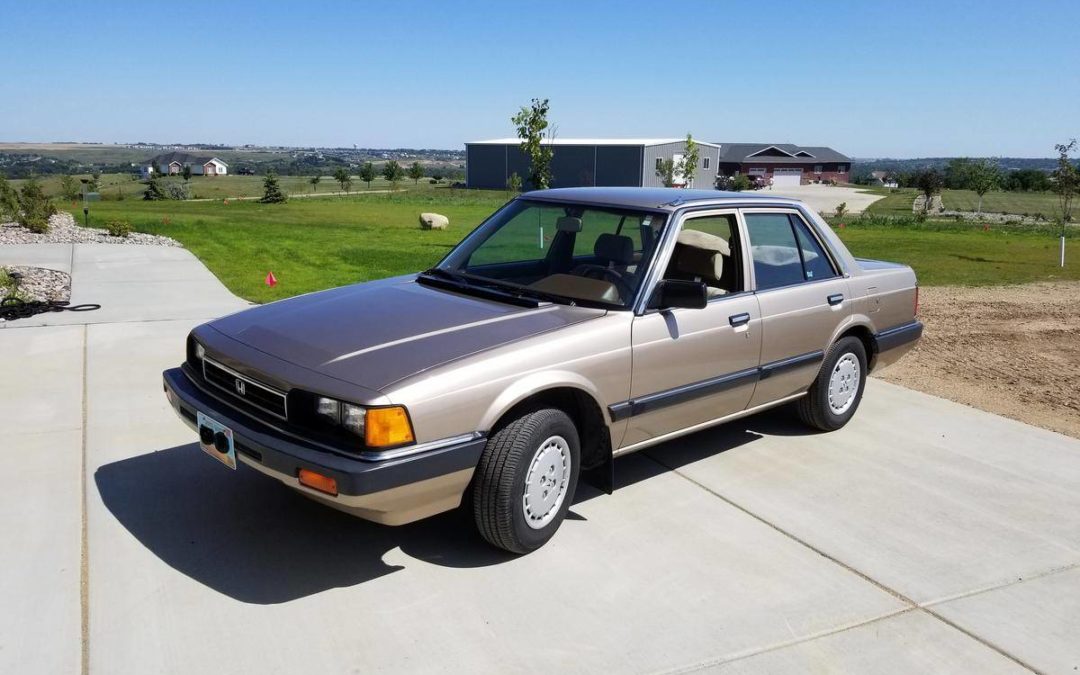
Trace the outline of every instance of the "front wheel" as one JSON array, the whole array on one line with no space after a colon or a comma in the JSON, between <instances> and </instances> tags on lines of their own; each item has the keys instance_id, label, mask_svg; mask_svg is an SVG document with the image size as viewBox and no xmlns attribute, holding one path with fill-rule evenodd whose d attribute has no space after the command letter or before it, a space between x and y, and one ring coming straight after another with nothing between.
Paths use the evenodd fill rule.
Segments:
<instances>
[{"instance_id":1,"label":"front wheel","mask_svg":"<svg viewBox=\"0 0 1080 675\"><path fill-rule=\"evenodd\" d=\"M807 395L797 401L797 411L802 421L812 427L825 431L840 429L851 419L859 405L865 386L867 371L866 349L860 339L850 336L838 340L827 353L821 369Z\"/></svg>"},{"instance_id":2,"label":"front wheel","mask_svg":"<svg viewBox=\"0 0 1080 675\"><path fill-rule=\"evenodd\" d=\"M580 470L580 449L578 432L571 419L559 409L541 409L523 415L500 429L489 438L473 479L472 492L475 521L482 537L493 545L514 553L523 554L539 548L553 536L563 521L573 499Z\"/></svg>"}]
</instances>

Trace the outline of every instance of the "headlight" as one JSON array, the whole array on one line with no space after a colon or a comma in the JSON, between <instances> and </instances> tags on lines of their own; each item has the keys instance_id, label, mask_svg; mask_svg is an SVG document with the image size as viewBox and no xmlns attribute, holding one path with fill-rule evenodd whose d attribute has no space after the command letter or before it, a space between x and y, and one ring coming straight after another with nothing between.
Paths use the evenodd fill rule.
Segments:
<instances>
[{"instance_id":1,"label":"headlight","mask_svg":"<svg viewBox=\"0 0 1080 675\"><path fill-rule=\"evenodd\" d=\"M196 341L195 344L195 355L196 359L200 361L205 358L205 350L204 346L200 343Z\"/></svg>"},{"instance_id":2,"label":"headlight","mask_svg":"<svg viewBox=\"0 0 1080 675\"><path fill-rule=\"evenodd\" d=\"M316 402L316 413L318 417L329 423L343 428L361 438L365 437L365 422L367 410L362 407L327 397L317 397Z\"/></svg>"},{"instance_id":3,"label":"headlight","mask_svg":"<svg viewBox=\"0 0 1080 675\"><path fill-rule=\"evenodd\" d=\"M315 403L315 412L318 418L331 425L340 427L363 439L366 446L373 448L403 445L414 442L415 438L408 415L404 407L400 406L366 408L327 397L317 397Z\"/></svg>"}]
</instances>

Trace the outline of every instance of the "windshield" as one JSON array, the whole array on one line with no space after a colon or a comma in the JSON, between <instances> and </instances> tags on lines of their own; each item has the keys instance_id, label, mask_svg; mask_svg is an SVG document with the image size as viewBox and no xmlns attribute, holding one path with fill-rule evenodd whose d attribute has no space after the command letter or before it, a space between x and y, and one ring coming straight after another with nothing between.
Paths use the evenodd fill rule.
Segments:
<instances>
[{"instance_id":1,"label":"windshield","mask_svg":"<svg viewBox=\"0 0 1080 675\"><path fill-rule=\"evenodd\" d=\"M504 207L458 245L436 269L442 272L499 284L516 291L589 304L627 308L635 297L651 258L665 220L664 214L592 206L550 203L517 199Z\"/></svg>"}]
</instances>

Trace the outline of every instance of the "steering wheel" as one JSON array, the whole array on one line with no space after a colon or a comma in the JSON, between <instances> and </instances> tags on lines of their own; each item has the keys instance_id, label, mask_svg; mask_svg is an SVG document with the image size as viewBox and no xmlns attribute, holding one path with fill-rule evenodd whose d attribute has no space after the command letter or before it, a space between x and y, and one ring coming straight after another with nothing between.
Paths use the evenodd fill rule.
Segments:
<instances>
[{"instance_id":1,"label":"steering wheel","mask_svg":"<svg viewBox=\"0 0 1080 675\"><path fill-rule=\"evenodd\" d=\"M633 295L633 290L628 281L616 270L602 265L594 264L582 264L574 269L572 273L579 274L587 278L596 278L602 280L607 280L614 284L623 299L630 299Z\"/></svg>"}]
</instances>

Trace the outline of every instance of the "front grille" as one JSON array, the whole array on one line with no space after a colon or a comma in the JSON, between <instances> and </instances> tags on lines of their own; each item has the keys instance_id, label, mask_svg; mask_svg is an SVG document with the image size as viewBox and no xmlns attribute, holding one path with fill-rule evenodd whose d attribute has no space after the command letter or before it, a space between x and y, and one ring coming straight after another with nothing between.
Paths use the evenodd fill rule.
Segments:
<instances>
[{"instance_id":1,"label":"front grille","mask_svg":"<svg viewBox=\"0 0 1080 675\"><path fill-rule=\"evenodd\" d=\"M209 359L204 359L203 366L203 376L206 381L224 391L233 397L282 419L287 419L286 394L233 371Z\"/></svg>"}]
</instances>

